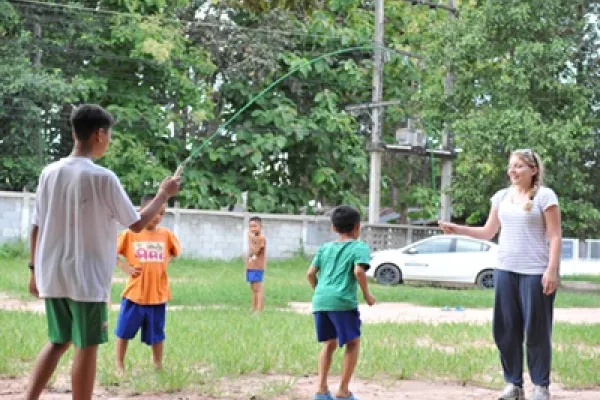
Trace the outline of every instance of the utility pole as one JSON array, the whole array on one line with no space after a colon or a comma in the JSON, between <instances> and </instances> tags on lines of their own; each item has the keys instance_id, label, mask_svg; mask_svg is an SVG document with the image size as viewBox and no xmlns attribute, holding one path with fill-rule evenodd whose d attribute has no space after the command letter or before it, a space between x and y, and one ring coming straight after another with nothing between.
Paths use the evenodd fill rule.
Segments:
<instances>
[{"instance_id":1,"label":"utility pole","mask_svg":"<svg viewBox=\"0 0 600 400\"><path fill-rule=\"evenodd\" d=\"M451 184L453 167L452 158L444 158L442 161L441 182L440 213L440 219L443 221L450 221L451 217L451 197L448 192ZM452 146L452 133L449 128L448 123L447 122L443 132L442 142L444 150L451 150ZM455 78L454 71L450 70L446 73L444 88L446 94L450 94L453 89ZM449 10L455 10L455 0L448 0L449 18L454 19L455 17L455 13Z\"/></svg>"},{"instance_id":2,"label":"utility pole","mask_svg":"<svg viewBox=\"0 0 600 400\"><path fill-rule=\"evenodd\" d=\"M377 106L372 109L372 133L371 140L372 144L370 154L370 166L368 220L369 224L374 224L379 222L380 205L381 168L382 150L380 146L383 107ZM376 104L381 102L383 91L383 63L384 15L384 0L375 0L375 12L374 65L372 95L372 103Z\"/></svg>"},{"instance_id":3,"label":"utility pole","mask_svg":"<svg viewBox=\"0 0 600 400\"><path fill-rule=\"evenodd\" d=\"M33 31L34 37L38 43L38 48L35 53L33 57L32 63L34 69L39 70L42 64L42 54L43 56L42 47L42 26L40 22L36 20L33 27ZM39 126L37 136L37 155L39 164L41 167L44 163L44 128Z\"/></svg>"}]
</instances>

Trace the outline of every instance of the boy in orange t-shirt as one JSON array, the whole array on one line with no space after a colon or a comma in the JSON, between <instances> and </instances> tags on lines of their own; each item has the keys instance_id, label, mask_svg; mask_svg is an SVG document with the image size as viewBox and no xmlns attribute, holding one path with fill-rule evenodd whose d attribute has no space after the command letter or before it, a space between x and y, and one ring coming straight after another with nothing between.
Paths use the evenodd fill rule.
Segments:
<instances>
[{"instance_id":1,"label":"boy in orange t-shirt","mask_svg":"<svg viewBox=\"0 0 600 400\"><path fill-rule=\"evenodd\" d=\"M171 256L177 256L180 252L180 245L174 234L166 228L158 227L165 212L164 203L161 210L147 226L139 234L127 229L119 236L117 253L126 258L126 262L119 258L118 265L125 273L131 275L122 294L122 300L115 333L117 337L116 354L117 369L122 372L124 368L124 360L129 340L134 338L141 327L141 341L152 347L155 369L162 369L163 344L165 339L165 331L166 304L171 298L167 274L167 269ZM144 197L142 201L142 207L147 203L149 197Z\"/></svg>"}]
</instances>

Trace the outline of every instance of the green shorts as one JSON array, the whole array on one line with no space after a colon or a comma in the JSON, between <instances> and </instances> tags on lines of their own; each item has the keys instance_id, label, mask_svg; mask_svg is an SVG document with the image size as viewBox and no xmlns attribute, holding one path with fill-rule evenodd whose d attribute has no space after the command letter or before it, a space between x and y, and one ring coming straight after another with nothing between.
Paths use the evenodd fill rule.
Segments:
<instances>
[{"instance_id":1,"label":"green shorts","mask_svg":"<svg viewBox=\"0 0 600 400\"><path fill-rule=\"evenodd\" d=\"M79 348L83 348L94 345L108 342L108 323L107 319L108 315L107 304L104 302L81 302L66 298L45 298L45 304L48 326L48 336L51 343L60 344L71 342Z\"/></svg>"}]
</instances>

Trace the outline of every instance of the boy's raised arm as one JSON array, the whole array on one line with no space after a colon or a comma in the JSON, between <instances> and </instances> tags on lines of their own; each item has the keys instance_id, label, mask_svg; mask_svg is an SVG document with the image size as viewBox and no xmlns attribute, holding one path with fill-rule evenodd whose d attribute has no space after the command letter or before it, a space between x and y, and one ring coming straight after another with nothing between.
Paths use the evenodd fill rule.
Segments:
<instances>
[{"instance_id":1,"label":"boy's raised arm","mask_svg":"<svg viewBox=\"0 0 600 400\"><path fill-rule=\"evenodd\" d=\"M129 229L137 233L144 229L147 224L151 221L165 203L179 191L180 185L180 177L166 177L160 185L158 193L153 200L142 209L140 213L140 219L136 222L129 226Z\"/></svg>"}]
</instances>

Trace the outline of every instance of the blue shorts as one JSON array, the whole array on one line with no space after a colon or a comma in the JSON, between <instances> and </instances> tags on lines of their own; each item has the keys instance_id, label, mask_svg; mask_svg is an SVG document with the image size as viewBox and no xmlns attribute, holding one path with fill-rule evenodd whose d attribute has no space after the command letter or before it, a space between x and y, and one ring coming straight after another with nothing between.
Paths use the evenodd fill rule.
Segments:
<instances>
[{"instance_id":1,"label":"blue shorts","mask_svg":"<svg viewBox=\"0 0 600 400\"><path fill-rule=\"evenodd\" d=\"M134 338L141 327L141 342L151 345L161 342L165 340L165 329L166 303L155 305L141 305L133 302L126 298L122 298L119 315L115 332L116 336L122 339L129 340Z\"/></svg>"},{"instance_id":2,"label":"blue shorts","mask_svg":"<svg viewBox=\"0 0 600 400\"><path fill-rule=\"evenodd\" d=\"M264 270L251 269L247 269L249 270L246 270L246 281L251 283L256 282L263 282L264 278Z\"/></svg>"},{"instance_id":3,"label":"blue shorts","mask_svg":"<svg viewBox=\"0 0 600 400\"><path fill-rule=\"evenodd\" d=\"M352 310L350 311L321 311L313 312L317 337L319 342L325 342L337 338L339 347L341 347L352 340L360 337L361 333L360 329L361 325L360 315L358 310Z\"/></svg>"}]
</instances>

